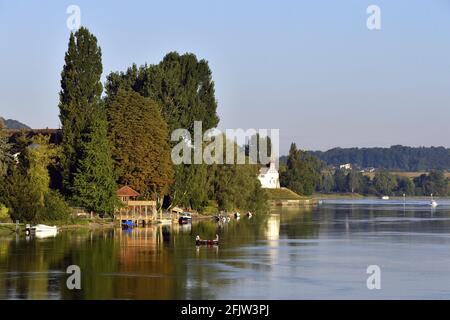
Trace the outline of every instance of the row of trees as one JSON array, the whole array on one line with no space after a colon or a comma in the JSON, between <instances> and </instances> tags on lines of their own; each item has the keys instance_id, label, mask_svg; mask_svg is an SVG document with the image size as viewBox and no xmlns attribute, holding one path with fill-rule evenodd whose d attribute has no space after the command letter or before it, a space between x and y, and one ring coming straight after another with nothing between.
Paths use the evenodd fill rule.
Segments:
<instances>
[{"instance_id":1,"label":"row of trees","mask_svg":"<svg viewBox=\"0 0 450 320\"><path fill-rule=\"evenodd\" d=\"M318 191L329 193L330 192L354 192L369 195L395 195L400 196L404 195L413 196L428 196L431 194L438 196L445 196L449 195L449 181L445 176L444 171L433 170L428 174L424 174L413 179L405 176L395 175L384 170L377 171L372 178L357 171L336 170L334 174L326 173L322 175L321 183L318 187Z\"/></svg>"},{"instance_id":2,"label":"row of trees","mask_svg":"<svg viewBox=\"0 0 450 320\"><path fill-rule=\"evenodd\" d=\"M371 177L356 170L332 169L323 162L308 152L297 149L296 145L292 144L288 155L285 162L280 169L280 181L281 185L287 187L300 194L305 195L310 195L314 192L331 193L335 192L340 193L358 193L368 195L391 195L428 196L432 194L439 196L446 196L450 194L449 181L442 170L431 170L429 174L423 174L413 179L405 176L395 175L385 170L379 170Z\"/></svg>"},{"instance_id":3,"label":"row of trees","mask_svg":"<svg viewBox=\"0 0 450 320\"><path fill-rule=\"evenodd\" d=\"M417 171L440 170L446 170L450 169L450 150L443 147L418 147L416 148L398 145L388 148L335 148L324 152L318 151L310 153L317 157L329 165L334 166L338 166L344 163L350 163L357 167L364 168L372 167L379 168L383 168L394 171Z\"/></svg>"},{"instance_id":4,"label":"row of trees","mask_svg":"<svg viewBox=\"0 0 450 320\"><path fill-rule=\"evenodd\" d=\"M9 190L0 201L10 208L11 216L29 221L40 220L43 212L49 212L49 206L65 206L64 198L69 203L100 214L112 214L117 204L116 192L118 185L129 185L134 188L146 199L156 199L160 205L186 207L201 211L212 204L216 209L229 210L237 209L262 210L266 203L265 195L257 179L257 167L252 165L174 165L171 160L171 149L176 142L171 142L169 133L178 128L188 129L193 137L194 121L202 121L203 131L216 127L219 121L212 74L206 61L197 59L193 54L168 53L159 64L139 67L133 65L124 72L113 72L107 76L105 91L101 79L103 71L101 50L94 36L84 26L70 36L61 78L61 86L59 106L63 137L57 146L48 144L48 137L39 136L30 141L23 139L14 146L15 151L20 151L20 160L12 162L6 138L2 137L0 148L0 172L2 176L2 187ZM30 208L19 208L19 203Z\"/></svg>"},{"instance_id":5,"label":"row of trees","mask_svg":"<svg viewBox=\"0 0 450 320\"><path fill-rule=\"evenodd\" d=\"M59 220L64 220L68 218L69 214L69 208L64 200L58 192L50 189L50 175L48 170L49 166L54 164L60 149L53 145L49 144L48 137L40 135L35 136L31 141L21 139L18 146L21 150L20 155L16 160L11 153L11 147L8 143L7 138L4 132L2 123L0 123L0 166L2 170L0 172L0 207L3 213L0 217L2 220L7 218L6 211L12 220L40 221Z\"/></svg>"}]
</instances>

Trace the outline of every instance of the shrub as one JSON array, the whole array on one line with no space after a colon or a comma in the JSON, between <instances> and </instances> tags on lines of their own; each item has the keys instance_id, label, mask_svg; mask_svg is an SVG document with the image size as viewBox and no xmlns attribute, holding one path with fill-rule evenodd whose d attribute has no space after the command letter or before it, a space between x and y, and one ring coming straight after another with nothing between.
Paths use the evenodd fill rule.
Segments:
<instances>
[{"instance_id":1,"label":"shrub","mask_svg":"<svg viewBox=\"0 0 450 320\"><path fill-rule=\"evenodd\" d=\"M0 205L0 222L3 222L9 220L9 209L5 207L1 202Z\"/></svg>"},{"instance_id":2,"label":"shrub","mask_svg":"<svg viewBox=\"0 0 450 320\"><path fill-rule=\"evenodd\" d=\"M60 221L69 219L70 215L70 208L61 195L57 191L51 190L45 195L45 207L42 211L39 218L43 221Z\"/></svg>"}]
</instances>

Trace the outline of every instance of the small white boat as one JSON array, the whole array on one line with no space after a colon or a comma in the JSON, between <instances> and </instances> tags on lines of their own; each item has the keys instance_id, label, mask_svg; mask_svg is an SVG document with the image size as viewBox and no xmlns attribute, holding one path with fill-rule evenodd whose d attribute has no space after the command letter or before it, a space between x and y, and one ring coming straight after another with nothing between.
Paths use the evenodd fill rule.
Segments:
<instances>
[{"instance_id":1,"label":"small white boat","mask_svg":"<svg viewBox=\"0 0 450 320\"><path fill-rule=\"evenodd\" d=\"M39 224L33 227L32 226L32 230L36 232L57 232L58 228L55 226L49 226L41 224Z\"/></svg>"},{"instance_id":2,"label":"small white boat","mask_svg":"<svg viewBox=\"0 0 450 320\"><path fill-rule=\"evenodd\" d=\"M382 198L380 199L385 200L389 200L390 199L389 196L382 196Z\"/></svg>"},{"instance_id":3,"label":"small white boat","mask_svg":"<svg viewBox=\"0 0 450 320\"><path fill-rule=\"evenodd\" d=\"M430 205L432 208L436 208L438 205L438 204L433 198L433 194L431 194L431 198Z\"/></svg>"},{"instance_id":4,"label":"small white boat","mask_svg":"<svg viewBox=\"0 0 450 320\"><path fill-rule=\"evenodd\" d=\"M54 230L50 230L37 232L35 233L35 237L39 239L52 238L56 237L58 232L57 231L55 228Z\"/></svg>"}]
</instances>

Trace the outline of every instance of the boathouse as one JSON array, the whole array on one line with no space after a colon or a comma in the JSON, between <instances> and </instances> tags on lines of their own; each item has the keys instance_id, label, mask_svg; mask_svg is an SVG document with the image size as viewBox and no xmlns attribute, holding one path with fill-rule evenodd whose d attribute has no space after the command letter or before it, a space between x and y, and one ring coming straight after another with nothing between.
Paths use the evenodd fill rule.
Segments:
<instances>
[{"instance_id":1,"label":"boathouse","mask_svg":"<svg viewBox=\"0 0 450 320\"><path fill-rule=\"evenodd\" d=\"M156 201L147 201L137 200L140 196L140 194L129 186L125 186L117 190L117 196L121 202L122 205L116 210L115 215L115 220L126 221L133 221L136 225L141 224L147 224L157 219Z\"/></svg>"}]
</instances>

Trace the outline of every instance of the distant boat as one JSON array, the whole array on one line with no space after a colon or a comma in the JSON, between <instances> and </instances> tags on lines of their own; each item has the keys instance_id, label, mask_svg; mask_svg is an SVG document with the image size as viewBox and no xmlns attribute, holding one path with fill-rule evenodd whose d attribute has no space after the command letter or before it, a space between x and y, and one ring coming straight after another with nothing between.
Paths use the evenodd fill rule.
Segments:
<instances>
[{"instance_id":1,"label":"distant boat","mask_svg":"<svg viewBox=\"0 0 450 320\"><path fill-rule=\"evenodd\" d=\"M37 226L32 227L32 231L39 232L57 232L58 228L55 226L49 226L41 224L35 225Z\"/></svg>"},{"instance_id":2,"label":"distant boat","mask_svg":"<svg viewBox=\"0 0 450 320\"><path fill-rule=\"evenodd\" d=\"M187 212L183 212L179 218L179 224L188 224L192 223L192 218L191 213Z\"/></svg>"},{"instance_id":3,"label":"distant boat","mask_svg":"<svg viewBox=\"0 0 450 320\"><path fill-rule=\"evenodd\" d=\"M433 198L433 194L431 194L431 198L430 205L432 208L436 208L438 205L438 204Z\"/></svg>"},{"instance_id":4,"label":"distant boat","mask_svg":"<svg viewBox=\"0 0 450 320\"><path fill-rule=\"evenodd\" d=\"M214 245L218 245L219 243L219 237L216 233L216 239L212 240L202 240L197 234L196 239L196 244L197 246L204 245L209 245L213 246Z\"/></svg>"},{"instance_id":5,"label":"distant boat","mask_svg":"<svg viewBox=\"0 0 450 320\"><path fill-rule=\"evenodd\" d=\"M382 196L381 199L384 200L389 200L390 199L389 196Z\"/></svg>"},{"instance_id":6,"label":"distant boat","mask_svg":"<svg viewBox=\"0 0 450 320\"><path fill-rule=\"evenodd\" d=\"M56 237L58 232L57 229L49 229L51 230L40 231L35 233L35 237L39 239L52 238Z\"/></svg>"}]
</instances>

